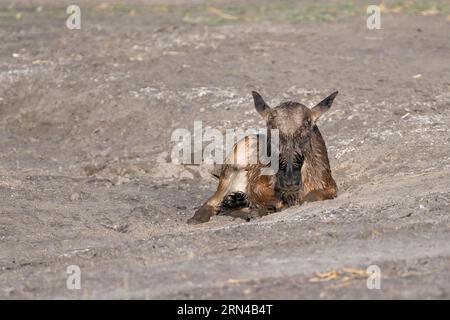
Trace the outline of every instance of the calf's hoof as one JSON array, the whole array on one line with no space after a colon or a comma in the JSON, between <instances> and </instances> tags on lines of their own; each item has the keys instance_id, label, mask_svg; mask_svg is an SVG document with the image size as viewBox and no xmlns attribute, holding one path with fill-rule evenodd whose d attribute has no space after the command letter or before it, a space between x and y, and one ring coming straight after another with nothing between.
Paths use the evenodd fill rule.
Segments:
<instances>
[{"instance_id":1,"label":"calf's hoof","mask_svg":"<svg viewBox=\"0 0 450 320\"><path fill-rule=\"evenodd\" d=\"M204 223L209 221L211 217L214 213L213 209L210 207L201 207L195 212L194 216L187 220L187 223L190 224L197 224Z\"/></svg>"}]
</instances>

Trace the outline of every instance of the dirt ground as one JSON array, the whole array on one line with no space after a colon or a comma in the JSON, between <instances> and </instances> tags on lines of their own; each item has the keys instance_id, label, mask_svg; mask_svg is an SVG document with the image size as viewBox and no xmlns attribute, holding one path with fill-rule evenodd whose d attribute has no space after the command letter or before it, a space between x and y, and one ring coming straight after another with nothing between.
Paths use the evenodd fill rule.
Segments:
<instances>
[{"instance_id":1,"label":"dirt ground","mask_svg":"<svg viewBox=\"0 0 450 320\"><path fill-rule=\"evenodd\" d=\"M0 0L0 298L124 299L131 298L317 299L450 298L450 5L445 1L383 1L380 31L366 28L366 1L217 1L77 2L81 8L81 30L68 30L65 25L67 1L8 1ZM335 90L340 92L331 110L318 123L327 144L332 170L340 192L335 200L306 204L248 222L219 215L204 225L186 225L186 221L218 185L206 165L177 165L170 162L172 132L179 127L193 130L194 120L220 130L263 127L249 92L257 89L271 105L291 99L312 106ZM376 264L381 270L381 290L368 290L365 269ZM67 266L78 265L81 271L81 290L67 290Z\"/></svg>"}]
</instances>

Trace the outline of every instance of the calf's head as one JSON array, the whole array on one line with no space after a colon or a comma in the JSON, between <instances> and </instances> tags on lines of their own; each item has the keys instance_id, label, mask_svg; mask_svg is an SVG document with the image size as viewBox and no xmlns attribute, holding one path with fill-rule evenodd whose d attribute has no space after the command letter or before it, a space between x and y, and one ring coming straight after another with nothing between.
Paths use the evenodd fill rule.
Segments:
<instances>
[{"instance_id":1,"label":"calf's head","mask_svg":"<svg viewBox=\"0 0 450 320\"><path fill-rule=\"evenodd\" d=\"M282 103L274 108L271 108L263 99L259 93L253 91L252 93L257 112L265 119L269 134L271 129L278 129L279 135L279 170L277 174L277 189L287 192L296 192L300 190L301 186L301 171L303 164L306 150L309 146L317 120L331 107L332 103L338 92L334 92L314 107L310 109L300 103L291 101Z\"/></svg>"}]
</instances>

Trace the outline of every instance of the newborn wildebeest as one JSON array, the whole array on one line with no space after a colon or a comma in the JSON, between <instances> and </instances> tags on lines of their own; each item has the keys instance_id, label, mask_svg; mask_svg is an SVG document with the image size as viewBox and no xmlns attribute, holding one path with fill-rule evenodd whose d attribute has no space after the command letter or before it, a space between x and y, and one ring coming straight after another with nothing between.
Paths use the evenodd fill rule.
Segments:
<instances>
[{"instance_id":1,"label":"newborn wildebeest","mask_svg":"<svg viewBox=\"0 0 450 320\"><path fill-rule=\"evenodd\" d=\"M210 221L211 216L221 213L249 220L251 217L264 215L272 211L278 211L286 207L313 201L331 199L337 196L337 185L332 177L325 143L316 124L317 120L329 109L338 92L332 94L311 109L298 102L285 102L274 108L270 108L260 95L256 92L252 92L256 109L266 122L268 129L279 129L279 169L277 173L272 175L264 175L260 172L266 166L259 163L253 164L248 161L248 155L258 152L257 136L248 136L235 144L231 153L221 170L218 189L195 213L187 222L192 224ZM268 136L270 141L270 130Z\"/></svg>"}]
</instances>

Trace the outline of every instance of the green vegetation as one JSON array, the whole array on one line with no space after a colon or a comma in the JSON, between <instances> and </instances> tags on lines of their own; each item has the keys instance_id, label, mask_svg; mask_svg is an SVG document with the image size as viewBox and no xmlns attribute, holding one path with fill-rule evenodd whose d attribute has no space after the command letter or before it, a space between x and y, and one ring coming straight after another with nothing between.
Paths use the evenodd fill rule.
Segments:
<instances>
[{"instance_id":1,"label":"green vegetation","mask_svg":"<svg viewBox=\"0 0 450 320\"><path fill-rule=\"evenodd\" d=\"M249 21L273 21L277 22L316 21L333 21L366 14L365 10L369 2L359 0L345 0L334 2L317 2L311 1L307 3L292 0L268 1L250 1L230 4L225 1L212 4L206 1L202 4L150 5L129 4L124 1L116 1L104 2L90 7L88 12L82 8L82 13L90 16L101 15L127 15L131 17L138 15L149 14L156 15L160 18L170 20L179 19L190 24L216 25ZM383 13L392 14L404 13L408 14L441 15L446 16L450 14L450 2L442 0L438 1L414 0L390 0L379 2ZM66 17L65 8L58 4L53 6L31 5L11 5L4 7L0 7L0 19L21 20L30 15L40 15Z\"/></svg>"}]
</instances>

